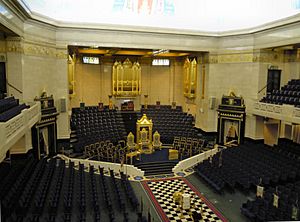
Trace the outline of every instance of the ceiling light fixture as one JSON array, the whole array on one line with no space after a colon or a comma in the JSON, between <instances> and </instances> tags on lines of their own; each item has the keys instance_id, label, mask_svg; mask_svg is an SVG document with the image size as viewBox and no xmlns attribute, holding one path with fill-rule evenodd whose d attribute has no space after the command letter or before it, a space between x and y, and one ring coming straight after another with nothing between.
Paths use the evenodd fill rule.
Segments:
<instances>
[{"instance_id":1,"label":"ceiling light fixture","mask_svg":"<svg viewBox=\"0 0 300 222\"><path fill-rule=\"evenodd\" d=\"M167 53L169 53L169 50L167 49L160 49L158 50L154 50L152 54L155 56L156 55Z\"/></svg>"}]
</instances>

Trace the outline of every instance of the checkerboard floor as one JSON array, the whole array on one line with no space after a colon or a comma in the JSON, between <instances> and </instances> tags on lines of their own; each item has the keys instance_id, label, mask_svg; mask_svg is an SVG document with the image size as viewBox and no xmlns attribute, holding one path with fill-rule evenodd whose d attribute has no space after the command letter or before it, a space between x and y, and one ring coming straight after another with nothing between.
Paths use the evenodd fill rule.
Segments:
<instances>
[{"instance_id":1,"label":"checkerboard floor","mask_svg":"<svg viewBox=\"0 0 300 222\"><path fill-rule=\"evenodd\" d=\"M179 222L193 221L191 214L196 210L199 214L202 210L202 221L208 222L227 221L205 198L200 196L200 195L185 178L174 178L172 179L165 179L148 181L144 181L143 184L144 187L147 191L164 221L169 221L174 222L181 221ZM174 192L181 191L183 188L184 193L187 193L191 195L191 205L194 208L190 210L192 211L184 210L182 211L182 215L180 210L173 200L173 196Z\"/></svg>"}]
</instances>

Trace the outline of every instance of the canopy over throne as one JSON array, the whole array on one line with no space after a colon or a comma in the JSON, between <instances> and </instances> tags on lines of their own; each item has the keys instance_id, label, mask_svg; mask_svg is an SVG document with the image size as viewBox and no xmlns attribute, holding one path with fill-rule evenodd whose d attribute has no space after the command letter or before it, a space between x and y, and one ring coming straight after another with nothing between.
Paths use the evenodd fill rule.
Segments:
<instances>
[{"instance_id":1,"label":"canopy over throne","mask_svg":"<svg viewBox=\"0 0 300 222\"><path fill-rule=\"evenodd\" d=\"M152 120L147 118L146 114L142 114L144 115L140 118L142 119L137 120L136 127L136 133L137 143L139 146L140 151L143 153L149 154L152 153L152 129L153 125Z\"/></svg>"}]
</instances>

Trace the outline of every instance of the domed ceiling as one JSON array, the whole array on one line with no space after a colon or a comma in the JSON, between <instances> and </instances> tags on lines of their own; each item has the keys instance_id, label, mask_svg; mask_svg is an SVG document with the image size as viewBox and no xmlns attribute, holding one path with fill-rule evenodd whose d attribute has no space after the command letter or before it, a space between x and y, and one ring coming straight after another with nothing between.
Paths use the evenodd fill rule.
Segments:
<instances>
[{"instance_id":1,"label":"domed ceiling","mask_svg":"<svg viewBox=\"0 0 300 222\"><path fill-rule=\"evenodd\" d=\"M18 0L22 7L26 9L33 18L51 21L57 24L70 23L74 25L94 24L100 26L110 26L133 29L137 29L141 28L155 31L159 30L181 32L189 31L192 32L201 32L218 33L257 28L275 23L279 24L287 19L298 18L300 10L300 0L75 0Z\"/></svg>"}]
</instances>

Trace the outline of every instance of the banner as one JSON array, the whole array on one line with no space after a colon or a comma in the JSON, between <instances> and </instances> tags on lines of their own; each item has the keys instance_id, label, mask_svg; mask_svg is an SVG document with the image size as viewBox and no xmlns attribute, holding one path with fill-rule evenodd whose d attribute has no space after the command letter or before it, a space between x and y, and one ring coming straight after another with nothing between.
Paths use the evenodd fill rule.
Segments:
<instances>
[{"instance_id":1,"label":"banner","mask_svg":"<svg viewBox=\"0 0 300 222\"><path fill-rule=\"evenodd\" d=\"M257 188L256 196L259 197L263 197L264 187L258 185Z\"/></svg>"},{"instance_id":2,"label":"banner","mask_svg":"<svg viewBox=\"0 0 300 222\"><path fill-rule=\"evenodd\" d=\"M222 167L222 156L220 154L219 161L219 165L217 166Z\"/></svg>"},{"instance_id":3,"label":"banner","mask_svg":"<svg viewBox=\"0 0 300 222\"><path fill-rule=\"evenodd\" d=\"M275 194L273 194L273 206L277 208L278 208L279 196Z\"/></svg>"},{"instance_id":4,"label":"banner","mask_svg":"<svg viewBox=\"0 0 300 222\"><path fill-rule=\"evenodd\" d=\"M292 211L292 217L291 218L295 220L298 220L298 208L294 205L293 204Z\"/></svg>"}]
</instances>

